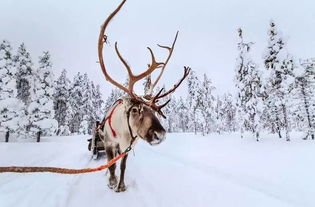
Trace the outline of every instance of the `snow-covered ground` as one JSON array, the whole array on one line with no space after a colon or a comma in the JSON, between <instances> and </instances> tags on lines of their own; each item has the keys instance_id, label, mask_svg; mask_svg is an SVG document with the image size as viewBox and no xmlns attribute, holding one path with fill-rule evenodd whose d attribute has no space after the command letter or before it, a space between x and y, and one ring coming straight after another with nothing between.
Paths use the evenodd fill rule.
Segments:
<instances>
[{"instance_id":1,"label":"snow-covered ground","mask_svg":"<svg viewBox=\"0 0 315 207\"><path fill-rule=\"evenodd\" d=\"M166 141L159 146L153 147L143 142L139 142L135 149L135 157L132 152L128 158L126 176L127 191L122 193L115 193L107 187L107 177L105 171L80 175L65 175L46 173L24 174L0 174L0 207L7 207L85 207L89 206L98 207L110 206L123 207L187 206L202 207L206 206L217 207L271 207L294 206L298 207L315 206L315 141L305 141L298 138L294 139L290 142L273 138L269 135L260 143L251 138L240 139L238 135L212 135L205 137L188 134L168 134ZM42 143L6 143L0 142L0 166L18 165L33 166L50 166L76 168L95 167L106 162L104 157L96 161L91 159L90 153L87 149L87 136L74 136L70 137L58 137L44 138Z\"/></svg>"}]
</instances>

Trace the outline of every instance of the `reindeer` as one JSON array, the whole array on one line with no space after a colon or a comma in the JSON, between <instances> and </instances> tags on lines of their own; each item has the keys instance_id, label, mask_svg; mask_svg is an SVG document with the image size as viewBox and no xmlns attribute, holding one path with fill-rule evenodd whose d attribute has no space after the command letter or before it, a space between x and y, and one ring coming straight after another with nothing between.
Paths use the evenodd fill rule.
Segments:
<instances>
[{"instance_id":1,"label":"reindeer","mask_svg":"<svg viewBox=\"0 0 315 207\"><path fill-rule=\"evenodd\" d=\"M152 62L145 71L138 75L134 75L130 67L120 53L118 49L117 42L115 44L115 50L120 60L127 70L129 77L129 82L127 87L124 86L111 78L106 69L103 57L103 47L107 41L107 37L105 34L106 29L111 20L119 11L126 1L127 0L123 0L117 8L111 13L102 26L99 36L98 45L98 50L99 62L103 73L107 81L108 81L115 86L125 92L128 96L118 100L116 102L108 112L105 119L101 125L103 127L98 127L97 131L101 136L103 140L108 160L110 160L118 154L124 152L134 146L139 138L147 142L151 145L155 145L159 144L165 140L166 131L165 130L157 117L157 113L164 118L166 118L161 109L168 104L170 100L161 105L157 105L157 103L161 98L165 97L174 92L188 75L190 71L190 67L184 67L184 74L177 84L176 84L168 91L161 90L155 95L153 95L153 91L162 75L166 66L170 59L174 49L178 34L178 31L171 47L159 45L157 46L168 50L169 54L164 62L156 62L155 57L152 50L148 47L148 49L151 55ZM116 163L109 168L110 173L108 187L118 192L126 191L126 186L124 182L124 176L128 154L122 160L120 164L120 171L121 169L119 183L115 175ZM133 90L135 83L141 80L159 68L162 68L156 80L150 87L150 93L143 97L137 95Z\"/></svg>"}]
</instances>

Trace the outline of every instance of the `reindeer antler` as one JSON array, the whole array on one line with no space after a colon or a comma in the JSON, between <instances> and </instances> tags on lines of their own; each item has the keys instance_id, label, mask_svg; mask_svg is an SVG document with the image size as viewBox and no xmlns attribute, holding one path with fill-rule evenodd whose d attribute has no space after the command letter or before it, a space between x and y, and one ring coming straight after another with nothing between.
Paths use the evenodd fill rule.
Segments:
<instances>
[{"instance_id":1,"label":"reindeer antler","mask_svg":"<svg viewBox=\"0 0 315 207\"><path fill-rule=\"evenodd\" d=\"M134 75L131 68L122 56L119 51L117 41L115 44L115 50L120 60L125 67L127 71L129 76L129 80L128 87L126 87L114 80L107 72L104 61L103 56L103 47L107 40L107 36L105 35L106 29L109 23L113 18L120 10L126 1L127 0L123 0L119 5L109 16L104 22L101 28L98 41L98 50L99 62L103 73L107 81L114 85L125 92L133 99L143 103L159 113L159 114L165 118L164 114L162 113L161 109L168 104L170 100L165 103L161 105L157 105L157 101L161 98L166 96L175 91L176 89L188 75L191 68L185 67L184 75L177 84L175 84L173 88L166 92L162 94L163 89L159 91L156 95L152 96L153 89L155 88L163 73L172 55L178 35L177 31L175 38L171 47L159 45L158 46L165 49L169 50L169 54L164 62L157 62L154 55L153 51L148 46L148 49L151 55L151 63L145 71L137 75ZM150 90L150 98L146 100L139 96L135 94L133 90L135 83L149 75L158 68L162 68L160 73L157 79L152 86Z\"/></svg>"}]
</instances>

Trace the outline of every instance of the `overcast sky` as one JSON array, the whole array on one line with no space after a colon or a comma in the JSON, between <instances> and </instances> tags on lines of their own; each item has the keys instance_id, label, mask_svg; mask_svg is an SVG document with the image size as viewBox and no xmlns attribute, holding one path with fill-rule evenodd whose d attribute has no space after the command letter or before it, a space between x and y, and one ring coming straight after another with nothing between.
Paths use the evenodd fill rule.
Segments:
<instances>
[{"instance_id":1,"label":"overcast sky","mask_svg":"<svg viewBox=\"0 0 315 207\"><path fill-rule=\"evenodd\" d=\"M155 44L169 44L173 41L176 31L180 31L174 54L160 85L170 86L181 77L184 64L191 67L201 76L204 72L211 78L219 93L230 91L234 93L234 85L233 80L236 54L237 34L236 29L242 27L246 41L254 41L255 61L261 62L262 54L267 43L267 30L270 19L274 20L284 35L288 37L288 51L298 58L315 57L315 0L308 0L212 0L129 0L108 28L108 34L111 45L104 52L110 74L116 79L123 82L126 77L126 71L115 55L113 42L118 41L121 52L136 73L143 71L151 59L146 47L151 46L160 61L167 54ZM105 80L97 63L97 42L100 26L109 13L121 2L117 0L13 0L0 0L0 40L4 39L9 40L16 49L21 42L25 43L35 63L43 50L47 50L51 52L54 68L58 76L63 68L68 69L70 78L78 72L87 72L91 78L102 86L102 91L106 96L112 87ZM184 93L185 86L178 93Z\"/></svg>"}]
</instances>

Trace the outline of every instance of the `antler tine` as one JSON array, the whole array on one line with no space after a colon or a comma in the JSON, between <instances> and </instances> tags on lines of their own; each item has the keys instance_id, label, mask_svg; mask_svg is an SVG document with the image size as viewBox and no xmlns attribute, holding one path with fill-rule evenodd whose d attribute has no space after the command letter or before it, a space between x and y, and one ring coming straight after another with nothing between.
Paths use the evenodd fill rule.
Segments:
<instances>
[{"instance_id":1,"label":"antler tine","mask_svg":"<svg viewBox=\"0 0 315 207\"><path fill-rule=\"evenodd\" d=\"M118 49L118 44L119 43L115 42L115 50L119 58L126 68L128 72L128 74L130 77L130 78L134 76L132 72L130 67L123 57L122 58L121 54Z\"/></svg>"},{"instance_id":2,"label":"antler tine","mask_svg":"<svg viewBox=\"0 0 315 207\"><path fill-rule=\"evenodd\" d=\"M130 67L126 61L125 60L120 53L118 49L118 44L119 43L115 42L115 50L119 58L126 68L129 76L129 79L128 90L131 92L127 94L131 95L134 99L135 97L135 95L133 93L133 89L134 85L137 80L136 80L134 75Z\"/></svg>"},{"instance_id":3,"label":"antler tine","mask_svg":"<svg viewBox=\"0 0 315 207\"><path fill-rule=\"evenodd\" d=\"M163 88L151 99L151 103L154 104L161 93L163 92L164 88Z\"/></svg>"},{"instance_id":4,"label":"antler tine","mask_svg":"<svg viewBox=\"0 0 315 207\"><path fill-rule=\"evenodd\" d=\"M167 105L171 100L170 98L169 100L168 100L163 104L159 106L157 107L159 107L159 111L163 112L160 110Z\"/></svg>"},{"instance_id":5,"label":"antler tine","mask_svg":"<svg viewBox=\"0 0 315 207\"><path fill-rule=\"evenodd\" d=\"M167 118L166 117L162 111L160 110L167 105L171 100L170 98L168 101L167 101L163 104L159 106L156 106L155 104L155 109L163 118Z\"/></svg>"},{"instance_id":6,"label":"antler tine","mask_svg":"<svg viewBox=\"0 0 315 207\"><path fill-rule=\"evenodd\" d=\"M157 45L160 47L168 50L169 52L169 54L165 62L164 63L160 73L157 78L155 82L153 84L150 89L149 94L154 92L153 91L153 90L156 86L165 70L166 66L168 63L172 55L178 36L179 32L178 30L175 36L174 40L171 47L167 46L163 46L159 44Z\"/></svg>"},{"instance_id":7,"label":"antler tine","mask_svg":"<svg viewBox=\"0 0 315 207\"><path fill-rule=\"evenodd\" d=\"M119 88L132 96L133 96L132 92L130 91L125 87L111 78L111 77L107 72L104 61L103 56L103 50L104 44L106 41L107 37L105 34L106 29L108 25L113 18L120 10L126 1L127 0L123 0L119 5L109 16L105 21L103 25L101 26L101 30L99 35L98 44L98 51L99 63L101 67L103 73L107 81L108 81Z\"/></svg>"},{"instance_id":8,"label":"antler tine","mask_svg":"<svg viewBox=\"0 0 315 207\"><path fill-rule=\"evenodd\" d=\"M164 64L165 63L158 62L157 63L153 52L151 48L149 47L146 48L149 50L149 51L151 55L151 61L152 61L150 65L146 71L141 73L141 74L134 76L134 79L135 77L136 81L138 81L144 78L150 74L156 69L160 67L160 66Z\"/></svg>"},{"instance_id":9,"label":"antler tine","mask_svg":"<svg viewBox=\"0 0 315 207\"><path fill-rule=\"evenodd\" d=\"M180 79L178 83L173 86L173 88L172 88L168 91L158 96L157 99L163 98L164 97L172 93L180 86L183 81L189 74L191 70L191 68L189 67L184 66L184 74L182 78Z\"/></svg>"}]
</instances>

